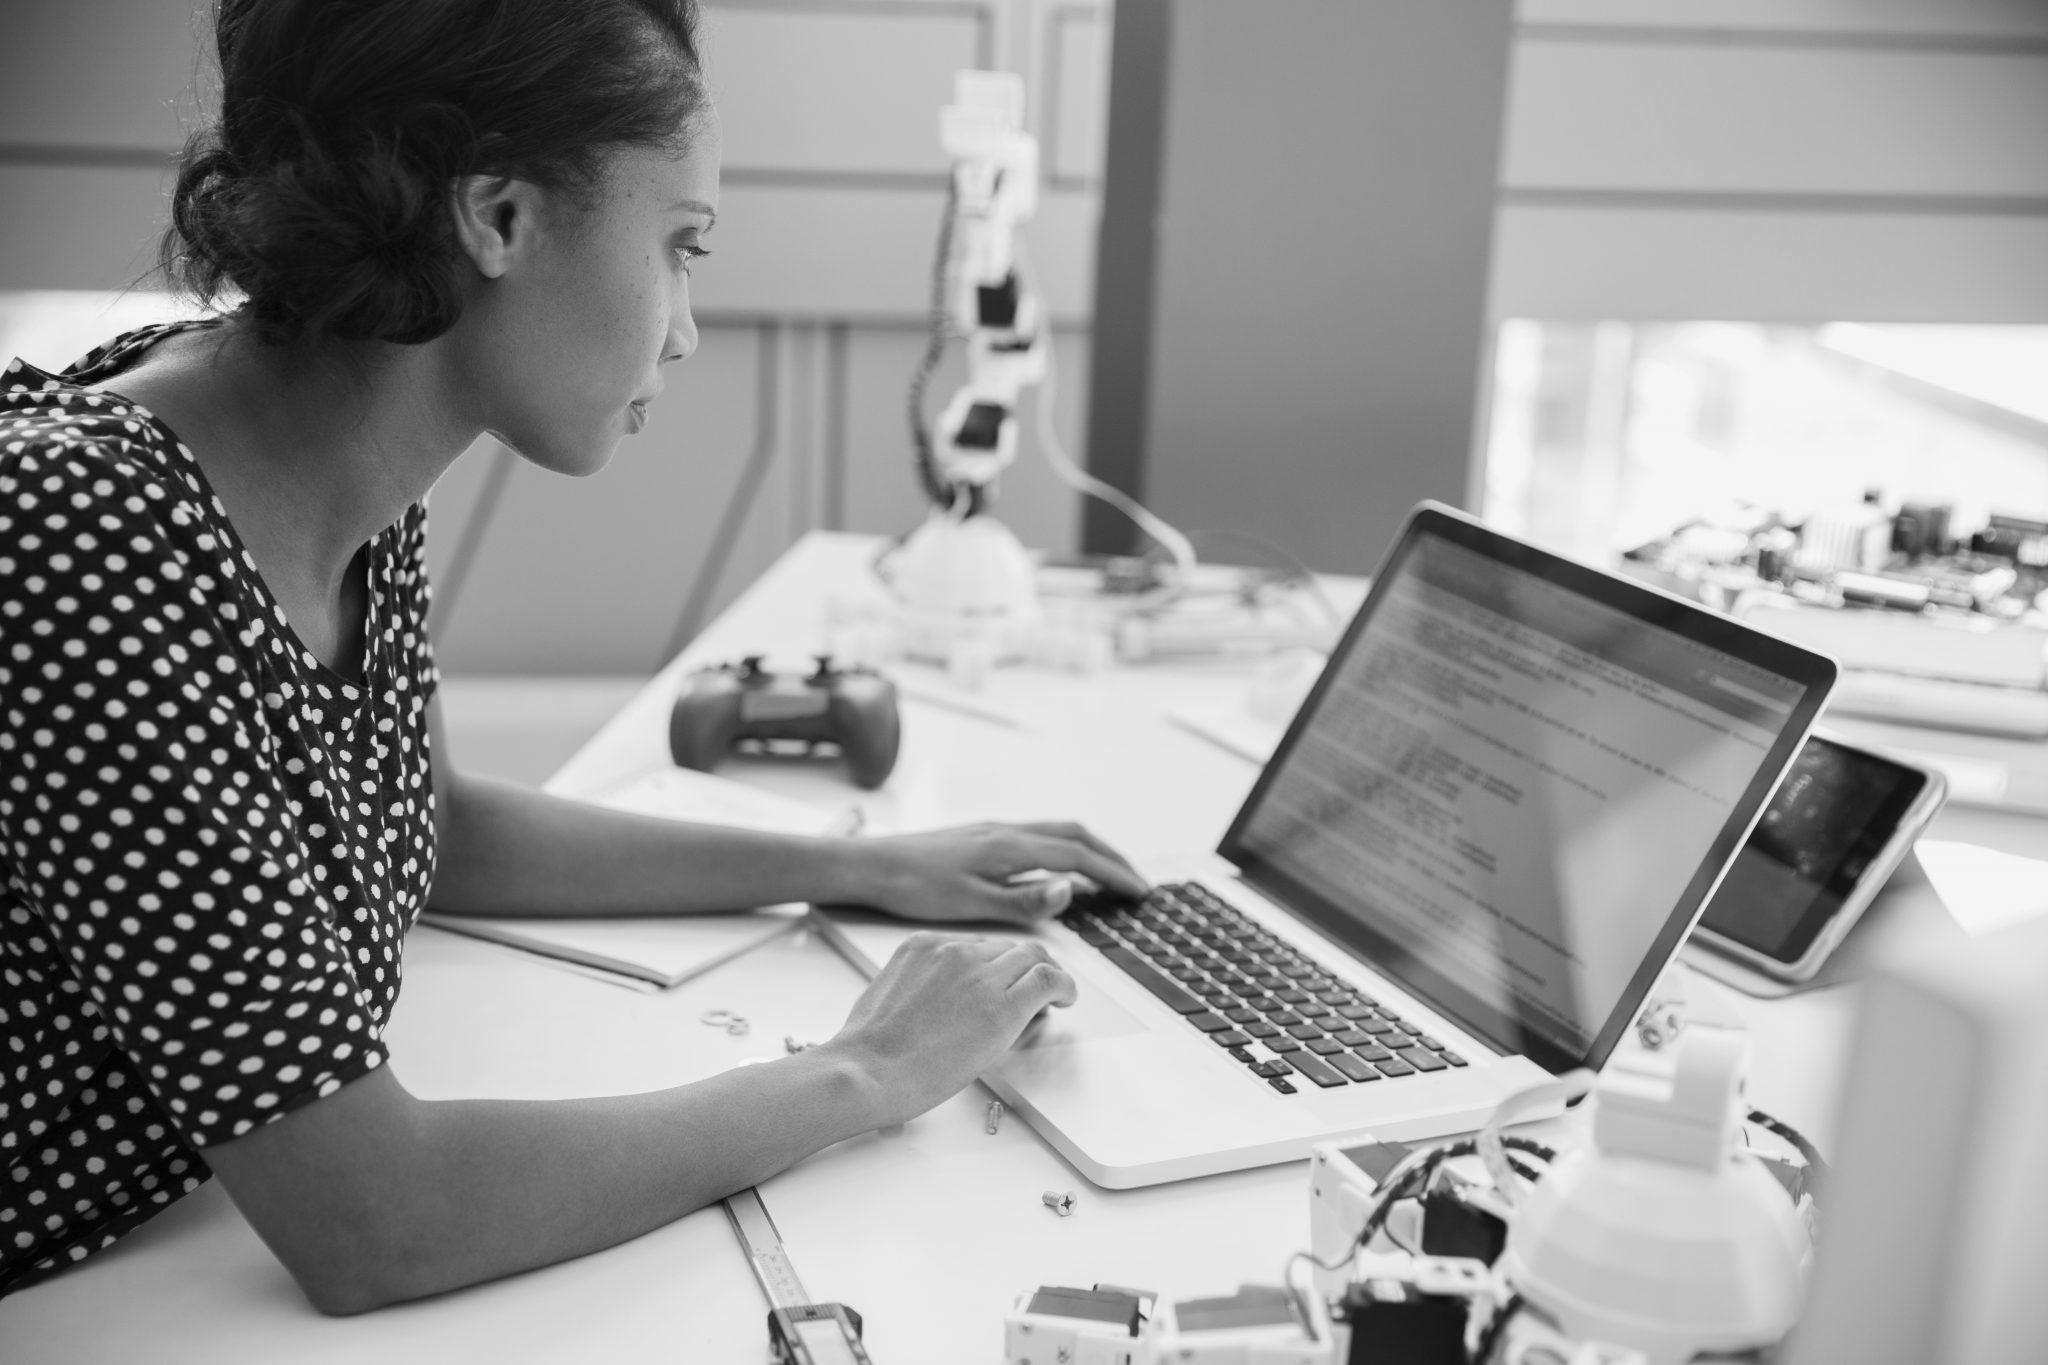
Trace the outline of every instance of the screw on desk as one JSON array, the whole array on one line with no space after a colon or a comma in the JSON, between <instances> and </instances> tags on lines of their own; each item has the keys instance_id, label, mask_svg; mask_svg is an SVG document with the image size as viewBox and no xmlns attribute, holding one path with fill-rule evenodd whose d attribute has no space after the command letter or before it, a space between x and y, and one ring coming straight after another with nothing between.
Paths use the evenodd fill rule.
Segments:
<instances>
[{"instance_id":1,"label":"screw on desk","mask_svg":"<svg viewBox=\"0 0 2048 1365\"><path fill-rule=\"evenodd\" d=\"M994 1135L998 1132L1004 1113L1004 1107L1000 1101L991 1101L987 1108L985 1120L985 1130L987 1134Z\"/></svg>"},{"instance_id":2,"label":"screw on desk","mask_svg":"<svg viewBox=\"0 0 2048 1365\"><path fill-rule=\"evenodd\" d=\"M1074 1204L1074 1197L1070 1192L1046 1191L1041 1197L1044 1204L1064 1218L1072 1215Z\"/></svg>"}]
</instances>

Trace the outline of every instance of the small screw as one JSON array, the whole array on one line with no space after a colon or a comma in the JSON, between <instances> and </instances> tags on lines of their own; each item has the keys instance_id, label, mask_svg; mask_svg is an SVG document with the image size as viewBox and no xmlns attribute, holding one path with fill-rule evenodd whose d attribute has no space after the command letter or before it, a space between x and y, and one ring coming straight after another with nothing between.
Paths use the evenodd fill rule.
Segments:
<instances>
[{"instance_id":1,"label":"small screw","mask_svg":"<svg viewBox=\"0 0 2048 1365\"><path fill-rule=\"evenodd\" d=\"M1052 1209L1062 1217L1070 1217L1074 1206L1074 1197L1070 1192L1046 1191L1041 1197L1043 1204Z\"/></svg>"},{"instance_id":2,"label":"small screw","mask_svg":"<svg viewBox=\"0 0 2048 1365\"><path fill-rule=\"evenodd\" d=\"M994 1135L998 1132L1004 1113L1004 1107L1000 1101L991 1101L987 1107L985 1123L985 1130L987 1134Z\"/></svg>"}]
</instances>

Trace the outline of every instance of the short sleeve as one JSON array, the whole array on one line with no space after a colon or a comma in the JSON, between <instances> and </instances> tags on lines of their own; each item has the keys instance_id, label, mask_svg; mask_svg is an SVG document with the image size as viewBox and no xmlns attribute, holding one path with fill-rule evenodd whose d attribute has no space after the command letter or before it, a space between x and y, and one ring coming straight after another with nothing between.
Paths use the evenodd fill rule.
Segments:
<instances>
[{"instance_id":1,"label":"short sleeve","mask_svg":"<svg viewBox=\"0 0 2048 1365\"><path fill-rule=\"evenodd\" d=\"M23 902L38 915L136 1069L186 1139L197 1147L233 1138L382 1064L378 1028L334 930L334 907L307 874L309 859L266 724L258 666L266 624L241 607L213 535L170 479L89 445L14 454L0 479L0 645L0 826Z\"/></svg>"}]
</instances>

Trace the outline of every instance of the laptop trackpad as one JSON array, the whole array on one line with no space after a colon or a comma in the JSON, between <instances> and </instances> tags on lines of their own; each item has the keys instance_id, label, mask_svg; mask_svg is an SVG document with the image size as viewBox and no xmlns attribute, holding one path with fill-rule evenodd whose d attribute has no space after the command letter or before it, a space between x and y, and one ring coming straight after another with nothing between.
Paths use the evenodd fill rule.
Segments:
<instances>
[{"instance_id":1,"label":"laptop trackpad","mask_svg":"<svg viewBox=\"0 0 2048 1365\"><path fill-rule=\"evenodd\" d=\"M1080 992L1076 1004L1065 1008L1049 1008L1028 1024L1014 1047L1019 1051L1091 1041L1144 1031L1148 1027L1102 991L1092 988L1084 978L1079 982Z\"/></svg>"}]
</instances>

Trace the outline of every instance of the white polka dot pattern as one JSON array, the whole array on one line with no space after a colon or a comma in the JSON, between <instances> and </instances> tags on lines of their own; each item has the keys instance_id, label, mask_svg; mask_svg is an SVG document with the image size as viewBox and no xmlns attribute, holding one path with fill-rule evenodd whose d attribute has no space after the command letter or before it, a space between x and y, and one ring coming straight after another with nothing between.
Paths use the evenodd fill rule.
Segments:
<instances>
[{"instance_id":1,"label":"white polka dot pattern","mask_svg":"<svg viewBox=\"0 0 2048 1365\"><path fill-rule=\"evenodd\" d=\"M399 991L403 934L424 903L435 866L425 710L437 681L425 628L424 510L417 506L370 543L363 677L350 681L322 665L293 634L188 450L141 408L80 386L111 377L171 327L121 337L56 378L16 360L0 379L0 984L0 1295L109 1244L206 1177L197 1148L239 1136L382 1065L381 1033Z\"/></svg>"}]
</instances>

